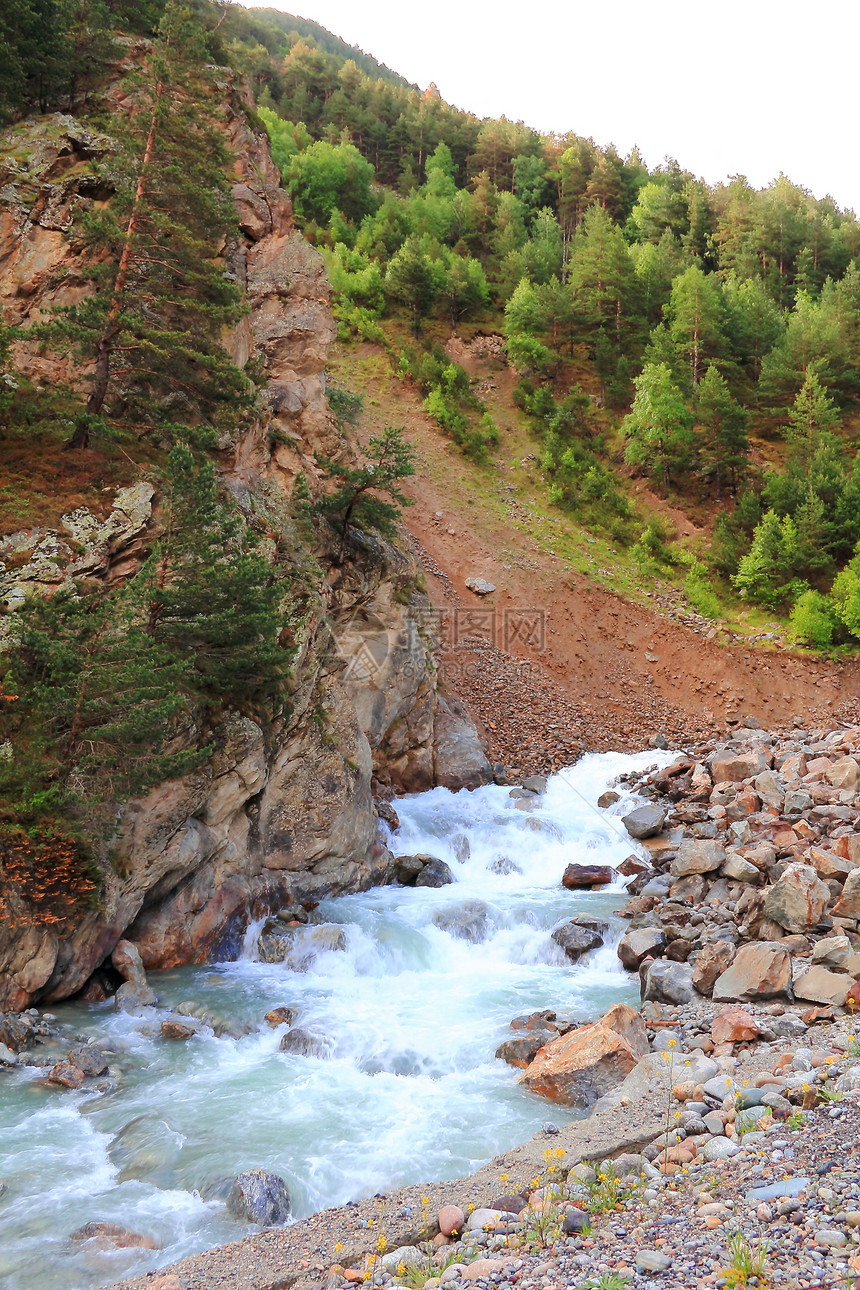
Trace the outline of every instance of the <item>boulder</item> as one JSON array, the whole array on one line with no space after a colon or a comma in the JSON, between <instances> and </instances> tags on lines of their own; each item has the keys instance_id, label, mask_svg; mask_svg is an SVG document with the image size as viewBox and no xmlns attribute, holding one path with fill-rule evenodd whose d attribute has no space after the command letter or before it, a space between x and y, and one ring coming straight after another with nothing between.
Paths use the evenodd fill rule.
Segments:
<instances>
[{"instance_id":1,"label":"boulder","mask_svg":"<svg viewBox=\"0 0 860 1290\"><path fill-rule=\"evenodd\" d=\"M603 945L603 938L597 930L580 925L575 921L571 921L554 930L552 934L552 940L562 948L569 959L576 961L589 951Z\"/></svg>"},{"instance_id":2,"label":"boulder","mask_svg":"<svg viewBox=\"0 0 860 1290\"><path fill-rule=\"evenodd\" d=\"M108 1063L102 1049L95 1044L87 1043L73 1050L68 1053L68 1060L75 1065L88 1077L97 1077L108 1073Z\"/></svg>"},{"instance_id":3,"label":"boulder","mask_svg":"<svg viewBox=\"0 0 860 1290\"><path fill-rule=\"evenodd\" d=\"M717 979L713 986L712 995L715 1001L754 1000L773 998L788 993L791 986L791 959L789 953L777 942L757 942L743 945L738 950L729 966Z\"/></svg>"},{"instance_id":4,"label":"boulder","mask_svg":"<svg viewBox=\"0 0 860 1290\"><path fill-rule=\"evenodd\" d=\"M854 757L845 756L833 762L825 774L826 779L836 790L845 790L855 793L860 789L860 765Z\"/></svg>"},{"instance_id":5,"label":"boulder","mask_svg":"<svg viewBox=\"0 0 860 1290\"><path fill-rule=\"evenodd\" d=\"M836 1006L844 1006L852 979L846 974L833 972L820 965L814 965L794 982L794 993L797 998L811 1002Z\"/></svg>"},{"instance_id":6,"label":"boulder","mask_svg":"<svg viewBox=\"0 0 860 1290\"><path fill-rule=\"evenodd\" d=\"M160 1031L164 1038L174 1040L188 1040L199 1032L201 1028L200 1024L193 1020L174 1018L169 1018L161 1023Z\"/></svg>"},{"instance_id":7,"label":"boulder","mask_svg":"<svg viewBox=\"0 0 860 1290\"><path fill-rule=\"evenodd\" d=\"M766 748L761 747L742 753L727 749L718 749L709 760L712 776L715 784L724 782L735 783L754 777L769 769L772 764L772 755Z\"/></svg>"},{"instance_id":8,"label":"boulder","mask_svg":"<svg viewBox=\"0 0 860 1290\"><path fill-rule=\"evenodd\" d=\"M651 805L644 805L639 807L622 817L622 822L630 835L636 839L644 839L657 835L662 829L666 820L666 811Z\"/></svg>"},{"instance_id":9,"label":"boulder","mask_svg":"<svg viewBox=\"0 0 860 1290\"><path fill-rule=\"evenodd\" d=\"M737 1007L729 1007L721 1010L714 1018L711 1024L711 1035L715 1044L748 1042L758 1037L760 1030L753 1016L744 1009Z\"/></svg>"},{"instance_id":10,"label":"boulder","mask_svg":"<svg viewBox=\"0 0 860 1290\"><path fill-rule=\"evenodd\" d=\"M424 866L417 878L414 885L418 887L438 888L454 883L454 876L448 864L440 859L432 857Z\"/></svg>"},{"instance_id":11,"label":"boulder","mask_svg":"<svg viewBox=\"0 0 860 1290\"><path fill-rule=\"evenodd\" d=\"M472 576L465 580L465 586L475 594L482 597L492 594L496 591L495 585L485 579L480 577Z\"/></svg>"},{"instance_id":12,"label":"boulder","mask_svg":"<svg viewBox=\"0 0 860 1290\"><path fill-rule=\"evenodd\" d=\"M461 1231L465 1223L465 1216L463 1210L451 1203L442 1207L438 1213L438 1222L440 1231L443 1236L449 1237Z\"/></svg>"},{"instance_id":13,"label":"boulder","mask_svg":"<svg viewBox=\"0 0 860 1290\"><path fill-rule=\"evenodd\" d=\"M639 1057L647 1052L647 1036L642 1018L626 1005L616 1005L600 1022L574 1031L553 1041L542 1048L531 1065L518 1080L531 1091L563 1105L589 1108L600 1097L622 1082L635 1066Z\"/></svg>"},{"instance_id":14,"label":"boulder","mask_svg":"<svg viewBox=\"0 0 860 1290\"><path fill-rule=\"evenodd\" d=\"M854 862L841 856L835 851L828 851L814 846L809 848L808 859L818 876L824 880L833 879L842 884L856 867Z\"/></svg>"},{"instance_id":15,"label":"boulder","mask_svg":"<svg viewBox=\"0 0 860 1290\"><path fill-rule=\"evenodd\" d=\"M259 1168L240 1173L235 1179L228 1194L226 1202L228 1210L237 1216L264 1227L286 1223L290 1215L290 1200L284 1179Z\"/></svg>"},{"instance_id":16,"label":"boulder","mask_svg":"<svg viewBox=\"0 0 860 1290\"><path fill-rule=\"evenodd\" d=\"M749 884L758 884L761 880L762 876L758 868L751 862L736 852L729 852L720 869L720 874L728 879Z\"/></svg>"},{"instance_id":17,"label":"boulder","mask_svg":"<svg viewBox=\"0 0 860 1290\"><path fill-rule=\"evenodd\" d=\"M719 941L706 944L700 952L693 967L692 984L698 992L707 997L711 996L716 981L729 966L735 956L735 946L729 941Z\"/></svg>"},{"instance_id":18,"label":"boulder","mask_svg":"<svg viewBox=\"0 0 860 1290\"><path fill-rule=\"evenodd\" d=\"M803 933L817 926L827 908L830 898L829 888L817 875L812 867L799 863L789 864L779 879L765 894L764 911L766 916L790 932Z\"/></svg>"},{"instance_id":19,"label":"boulder","mask_svg":"<svg viewBox=\"0 0 860 1290\"><path fill-rule=\"evenodd\" d=\"M460 906L438 911L433 916L434 925L458 938L477 944L486 940L490 928L489 911L487 905L479 900L468 900Z\"/></svg>"},{"instance_id":20,"label":"boulder","mask_svg":"<svg viewBox=\"0 0 860 1290\"><path fill-rule=\"evenodd\" d=\"M70 1233L69 1239L73 1241L84 1241L93 1240L101 1244L121 1248L138 1248L150 1250L160 1249L158 1242L152 1237L129 1230L113 1223L92 1221Z\"/></svg>"},{"instance_id":21,"label":"boulder","mask_svg":"<svg viewBox=\"0 0 860 1290\"><path fill-rule=\"evenodd\" d=\"M847 875L841 896L833 907L832 914L837 917L853 919L860 919L860 868L855 868Z\"/></svg>"},{"instance_id":22,"label":"boulder","mask_svg":"<svg viewBox=\"0 0 860 1290\"><path fill-rule=\"evenodd\" d=\"M396 857L394 863L395 878L398 883L405 886L413 886L430 857L419 855L402 855Z\"/></svg>"},{"instance_id":23,"label":"boulder","mask_svg":"<svg viewBox=\"0 0 860 1290\"><path fill-rule=\"evenodd\" d=\"M282 1024L291 1025L297 1015L293 1008L285 1006L278 1006L266 1012L264 1019L271 1028L276 1028Z\"/></svg>"},{"instance_id":24,"label":"boulder","mask_svg":"<svg viewBox=\"0 0 860 1290\"><path fill-rule=\"evenodd\" d=\"M666 945L665 934L659 928L639 928L626 933L619 942L617 949L618 957L625 968L631 971L637 971L644 959L649 956L656 957L661 956Z\"/></svg>"},{"instance_id":25,"label":"boulder","mask_svg":"<svg viewBox=\"0 0 860 1290\"><path fill-rule=\"evenodd\" d=\"M342 926L335 924L322 924L314 926L288 926L275 919L269 919L261 932L258 942L258 951L261 961L267 963L285 963L292 971L305 972L319 955L328 952L344 952L347 946L346 935Z\"/></svg>"},{"instance_id":26,"label":"boulder","mask_svg":"<svg viewBox=\"0 0 860 1290\"><path fill-rule=\"evenodd\" d=\"M657 959L645 971L645 982L643 999L677 1005L689 1003L693 998L695 993L692 981L692 969L689 964L662 959Z\"/></svg>"},{"instance_id":27,"label":"boulder","mask_svg":"<svg viewBox=\"0 0 860 1290\"><path fill-rule=\"evenodd\" d=\"M685 838L678 848L677 854L671 863L670 872L675 879L694 874L708 873L720 868L726 857L725 847L719 840Z\"/></svg>"},{"instance_id":28,"label":"boulder","mask_svg":"<svg viewBox=\"0 0 860 1290\"><path fill-rule=\"evenodd\" d=\"M614 880L615 872L612 867L605 865L589 865L571 864L566 867L562 879L563 886L567 889L572 890L608 884Z\"/></svg>"},{"instance_id":29,"label":"boulder","mask_svg":"<svg viewBox=\"0 0 860 1290\"><path fill-rule=\"evenodd\" d=\"M598 799L597 804L599 809L607 809L620 800L620 796L617 792L611 791L606 791Z\"/></svg>"},{"instance_id":30,"label":"boulder","mask_svg":"<svg viewBox=\"0 0 860 1290\"><path fill-rule=\"evenodd\" d=\"M821 964L829 968L843 972L847 970L847 965L853 954L851 943L845 935L832 935L817 942L813 948L812 960L814 964Z\"/></svg>"},{"instance_id":31,"label":"boulder","mask_svg":"<svg viewBox=\"0 0 860 1290\"><path fill-rule=\"evenodd\" d=\"M503 1041L495 1051L495 1057L511 1065L525 1069L533 1060L542 1047L558 1038L558 1030L534 1030L513 1039Z\"/></svg>"},{"instance_id":32,"label":"boulder","mask_svg":"<svg viewBox=\"0 0 860 1290\"><path fill-rule=\"evenodd\" d=\"M84 1072L76 1065L68 1061L62 1061L55 1064L47 1078L50 1083L70 1089L80 1088L85 1079Z\"/></svg>"},{"instance_id":33,"label":"boulder","mask_svg":"<svg viewBox=\"0 0 860 1290\"><path fill-rule=\"evenodd\" d=\"M147 982L146 974L138 948L132 941L121 939L116 945L111 955L111 963L123 980L146 986Z\"/></svg>"},{"instance_id":34,"label":"boulder","mask_svg":"<svg viewBox=\"0 0 860 1290\"><path fill-rule=\"evenodd\" d=\"M297 1027L288 1031L282 1036L279 1046L281 1052L302 1056L326 1057L330 1054L331 1046L329 1041L302 1028Z\"/></svg>"}]
</instances>

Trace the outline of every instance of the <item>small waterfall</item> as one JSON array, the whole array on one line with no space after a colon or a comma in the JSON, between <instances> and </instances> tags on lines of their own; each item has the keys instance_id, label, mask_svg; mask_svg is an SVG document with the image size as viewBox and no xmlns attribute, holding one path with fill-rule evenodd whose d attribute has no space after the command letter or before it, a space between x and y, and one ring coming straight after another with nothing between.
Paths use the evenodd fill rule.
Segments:
<instances>
[{"instance_id":1,"label":"small waterfall","mask_svg":"<svg viewBox=\"0 0 860 1290\"><path fill-rule=\"evenodd\" d=\"M520 1089L516 1071L493 1057L515 1015L548 1008L593 1018L618 999L637 999L636 982L621 969L614 951L621 925L610 918L621 888L574 892L561 888L567 864L618 863L634 848L619 819L633 799L627 794L609 811L596 809L596 799L615 775L670 760L671 754L593 755L551 779L543 798L521 810L502 786L457 793L440 788L395 802L401 823L391 845L399 853L427 852L447 862L455 881L442 889L385 887L321 904L324 928L301 928L288 962L260 963L256 947L264 919L250 925L236 963L153 974L152 983L165 1007L191 1000L216 1017L253 1029L241 1039L218 1037L207 1031L184 1043L162 1039L157 1009L135 1018L107 1006L56 1009L61 1020L110 1044L111 1078L101 1092L62 1093L41 1084L36 1069L4 1074L0 1087L0 1177L10 1189L0 1202L0 1283L9 1290L88 1290L248 1233L222 1204L227 1184L242 1169L261 1166L285 1177L296 1216L409 1182L460 1176L535 1132L547 1115L547 1104ZM552 929L578 913L611 920L604 946L572 965L551 938ZM90 1221L114 1222L155 1239L160 1249L101 1250L67 1240L73 1230ZM266 1012L289 1007L306 1038L298 1051L279 1050L287 1028L267 1025Z\"/></svg>"}]
</instances>

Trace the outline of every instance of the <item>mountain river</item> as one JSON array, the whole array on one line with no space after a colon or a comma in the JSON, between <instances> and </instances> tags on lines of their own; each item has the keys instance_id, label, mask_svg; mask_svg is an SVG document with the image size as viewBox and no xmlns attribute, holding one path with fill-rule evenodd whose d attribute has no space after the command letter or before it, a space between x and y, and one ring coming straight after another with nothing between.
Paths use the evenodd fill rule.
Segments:
<instances>
[{"instance_id":1,"label":"mountain river","mask_svg":"<svg viewBox=\"0 0 860 1290\"><path fill-rule=\"evenodd\" d=\"M402 826L390 843L396 853L428 852L449 862L456 882L438 889L386 887L324 903L323 918L344 928L346 948L319 954L299 971L255 960L257 926L250 929L239 961L151 974L161 1007L130 1015L108 1004L53 1008L69 1037L44 1060L56 1061L78 1036L108 1042L111 1077L104 1092L68 1092L44 1084L45 1069L0 1070L0 1250L0 1285L6 1290L90 1290L248 1234L249 1227L226 1212L223 1183L244 1169L261 1166L285 1178L296 1217L403 1184L459 1177L534 1134L545 1120L566 1121L572 1114L520 1089L517 1070L493 1057L514 1016L549 1007L591 1020L616 1001L638 1001L638 980L622 971L615 950L622 922L612 918L605 945L573 965L550 939L552 929L577 914L608 916L622 902L622 887L569 893L559 881L568 863L619 863L634 848L619 819L632 802L629 794L609 810L597 810L596 800L618 773L670 762L671 754L591 755L552 779L536 810L517 810L504 787L456 793L440 788L395 802ZM161 1009L188 1000L255 1029L240 1040L204 1033L184 1043L160 1037ZM297 1009L297 1024L326 1039L326 1057L295 1056L278 1051L284 1028L271 1029L262 1018L278 1004ZM158 1250L114 1249L68 1236L91 1220L115 1223L156 1240ZM458 936L433 921L469 901L484 902L479 943Z\"/></svg>"}]
</instances>

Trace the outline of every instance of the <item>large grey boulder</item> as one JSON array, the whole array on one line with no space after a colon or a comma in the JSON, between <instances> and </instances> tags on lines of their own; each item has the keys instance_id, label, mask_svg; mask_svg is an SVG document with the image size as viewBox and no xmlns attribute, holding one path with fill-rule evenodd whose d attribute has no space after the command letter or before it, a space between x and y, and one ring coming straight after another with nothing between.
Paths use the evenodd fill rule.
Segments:
<instances>
[{"instance_id":1,"label":"large grey boulder","mask_svg":"<svg viewBox=\"0 0 860 1290\"><path fill-rule=\"evenodd\" d=\"M579 925L576 921L571 921L552 931L552 940L562 948L569 959L576 961L589 951L603 945L603 937L596 928Z\"/></svg>"},{"instance_id":2,"label":"large grey boulder","mask_svg":"<svg viewBox=\"0 0 860 1290\"><path fill-rule=\"evenodd\" d=\"M622 817L622 822L630 835L634 838L640 840L654 836L662 830L666 819L666 812L651 805L644 805L639 807Z\"/></svg>"},{"instance_id":3,"label":"large grey boulder","mask_svg":"<svg viewBox=\"0 0 860 1290\"><path fill-rule=\"evenodd\" d=\"M437 888L454 883L454 876L447 863L437 858L432 859L425 865L415 882L416 887Z\"/></svg>"},{"instance_id":4,"label":"large grey boulder","mask_svg":"<svg viewBox=\"0 0 860 1290\"><path fill-rule=\"evenodd\" d=\"M671 1004L686 1004L692 1000L695 992L692 982L692 968L689 964L657 958L645 971L645 987L643 997L645 1001L649 1000Z\"/></svg>"},{"instance_id":5,"label":"large grey boulder","mask_svg":"<svg viewBox=\"0 0 860 1290\"><path fill-rule=\"evenodd\" d=\"M239 1174L234 1181L227 1197L227 1208L237 1216L264 1227L284 1224L290 1216L290 1200L286 1185L283 1179L260 1168L256 1168Z\"/></svg>"},{"instance_id":6,"label":"large grey boulder","mask_svg":"<svg viewBox=\"0 0 860 1290\"><path fill-rule=\"evenodd\" d=\"M827 908L830 898L830 891L826 883L821 880L811 866L800 863L794 863L789 865L778 880L765 894L764 912L766 916L788 931L796 933L804 933L816 927Z\"/></svg>"}]
</instances>

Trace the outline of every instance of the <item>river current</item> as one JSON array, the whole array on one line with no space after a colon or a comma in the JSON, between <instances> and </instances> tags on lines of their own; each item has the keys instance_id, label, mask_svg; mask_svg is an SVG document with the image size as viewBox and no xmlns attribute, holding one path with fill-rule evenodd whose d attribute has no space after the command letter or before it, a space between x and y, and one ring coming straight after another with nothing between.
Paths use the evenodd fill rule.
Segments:
<instances>
[{"instance_id":1,"label":"river current","mask_svg":"<svg viewBox=\"0 0 860 1290\"><path fill-rule=\"evenodd\" d=\"M44 1069L0 1071L0 1207L0 1285L6 1290L90 1290L248 1234L250 1227L227 1213L223 1184L245 1168L263 1167L285 1178L296 1217L407 1183L459 1177L535 1133L547 1118L563 1123L572 1114L520 1089L517 1070L493 1057L514 1016L548 1007L592 1020L614 1002L638 1000L637 979L622 971L615 952L621 921L612 918L605 945L573 965L550 939L553 928L579 914L608 917L622 901L621 887L569 893L559 881L567 864L618 863L634 848L619 820L632 799L598 811L596 800L616 775L670 759L655 753L591 755L551 780L537 810L521 811L497 785L455 794L440 788L395 802L402 825L390 842L395 853L431 853L450 864L456 882L438 889L386 887L324 903L321 914L344 929L347 949L318 954L303 972L255 960L256 929L249 930L244 956L236 962L150 974L161 1006L134 1016L105 1005L55 1007L54 1014L77 1035L110 1040L114 1089L101 1093L61 1091L43 1084ZM241 1040L201 1034L184 1043L160 1037L161 1008L194 999L219 1016L255 1027ZM297 1024L327 1040L326 1058L285 1054L263 1014L281 1004L298 1010ZM158 1250L113 1249L68 1239L85 1222L112 1222L155 1239ZM478 944L436 924L469 900L486 906Z\"/></svg>"}]
</instances>

